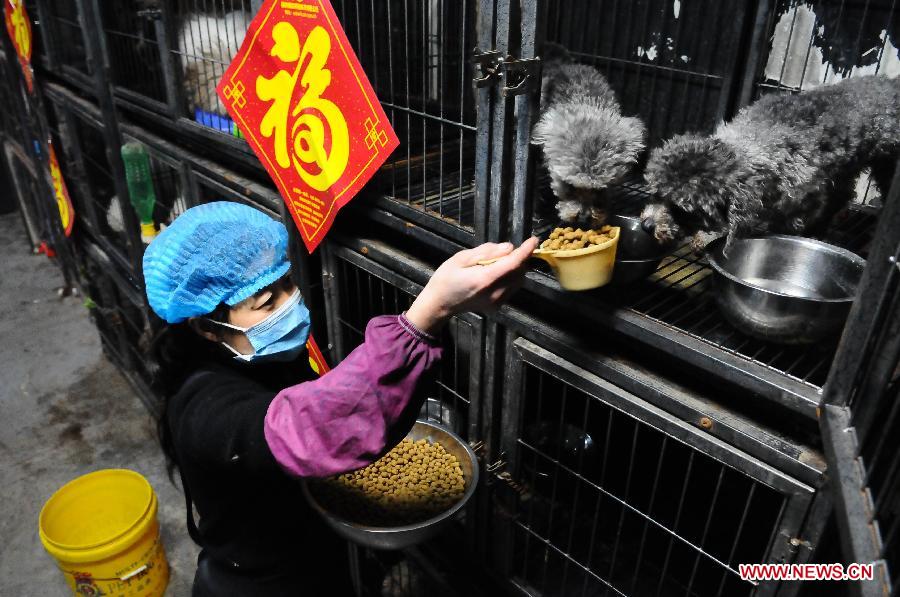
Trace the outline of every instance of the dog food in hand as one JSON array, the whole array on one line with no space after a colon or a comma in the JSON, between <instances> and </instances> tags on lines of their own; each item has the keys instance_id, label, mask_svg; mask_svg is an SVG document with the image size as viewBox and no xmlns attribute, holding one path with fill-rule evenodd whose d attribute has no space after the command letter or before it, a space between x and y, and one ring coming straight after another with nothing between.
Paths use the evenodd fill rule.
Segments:
<instances>
[{"instance_id":1,"label":"dog food in hand","mask_svg":"<svg viewBox=\"0 0 900 597\"><path fill-rule=\"evenodd\" d=\"M461 498L465 490L465 483L459 460L437 443L431 443L423 439L416 441L405 439L378 461L362 469L323 480L316 485L315 492L332 511L347 520L370 526L400 526L422 521L444 512Z\"/></svg>"},{"instance_id":2,"label":"dog food in hand","mask_svg":"<svg viewBox=\"0 0 900 597\"><path fill-rule=\"evenodd\" d=\"M590 230L574 229L571 227L561 228L557 228L552 231L548 239L541 243L540 248L546 250L572 250L584 248L593 245L598 245L607 242L613 238L612 231L612 227L607 225L598 230Z\"/></svg>"}]
</instances>

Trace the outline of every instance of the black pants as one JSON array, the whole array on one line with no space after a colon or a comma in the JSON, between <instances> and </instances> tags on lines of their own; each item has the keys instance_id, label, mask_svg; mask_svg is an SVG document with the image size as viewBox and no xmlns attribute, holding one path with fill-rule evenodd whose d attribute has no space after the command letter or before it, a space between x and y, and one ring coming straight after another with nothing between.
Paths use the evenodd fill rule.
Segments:
<instances>
[{"instance_id":1,"label":"black pants","mask_svg":"<svg viewBox=\"0 0 900 597\"><path fill-rule=\"evenodd\" d=\"M326 562L308 560L299 562L295 565L264 571L242 571L228 564L212 559L204 550L198 557L198 565L193 584L192 597L350 597L354 595L350 578L349 564L346 555L340 558L333 558Z\"/></svg>"}]
</instances>

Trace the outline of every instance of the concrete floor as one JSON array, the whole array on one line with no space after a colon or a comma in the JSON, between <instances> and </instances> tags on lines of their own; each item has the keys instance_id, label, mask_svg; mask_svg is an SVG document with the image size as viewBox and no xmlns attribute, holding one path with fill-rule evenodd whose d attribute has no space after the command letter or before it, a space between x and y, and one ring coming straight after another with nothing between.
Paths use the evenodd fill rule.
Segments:
<instances>
[{"instance_id":1,"label":"concrete floor","mask_svg":"<svg viewBox=\"0 0 900 597\"><path fill-rule=\"evenodd\" d=\"M147 477L158 495L163 540L172 572L167 596L189 595L198 550L186 533L183 495L166 477L163 457L156 441L154 421L126 381L102 354L99 338L80 297L58 298L57 289L64 283L59 268L44 256L32 256L19 214L0 215L0 255L5 256L0 277L0 468L0 595L68 595L62 575L41 545L38 535L38 514L44 502L60 485L82 474L104 468L130 468Z\"/></svg>"}]
</instances>

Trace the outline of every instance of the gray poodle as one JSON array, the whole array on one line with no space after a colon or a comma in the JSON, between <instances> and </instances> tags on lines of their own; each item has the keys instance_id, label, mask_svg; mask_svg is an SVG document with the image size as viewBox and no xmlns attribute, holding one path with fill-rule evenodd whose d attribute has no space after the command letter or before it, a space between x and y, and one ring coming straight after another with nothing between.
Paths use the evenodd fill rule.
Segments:
<instances>
[{"instance_id":1,"label":"gray poodle","mask_svg":"<svg viewBox=\"0 0 900 597\"><path fill-rule=\"evenodd\" d=\"M649 189L662 200L647 206L642 212L643 227L662 243L691 235L694 249L698 251L715 238L726 236L726 250L737 237L767 233L817 234L853 196L855 180L866 167L871 168L873 180L884 195L887 191L900 150L900 80L867 75L794 95L768 95L742 111L729 123L720 125L712 136L680 135L652 152L645 173Z\"/></svg>"},{"instance_id":2,"label":"gray poodle","mask_svg":"<svg viewBox=\"0 0 900 597\"><path fill-rule=\"evenodd\" d=\"M565 222L584 222L596 226L605 222L607 209L604 190L610 186L624 181L644 151L645 127L639 119L623 115L615 94L603 75L593 66L573 63L566 50L554 44L546 44L541 89L541 113L533 132L532 142L542 147L545 167L549 171L552 189L556 197L559 216Z\"/></svg>"}]
</instances>

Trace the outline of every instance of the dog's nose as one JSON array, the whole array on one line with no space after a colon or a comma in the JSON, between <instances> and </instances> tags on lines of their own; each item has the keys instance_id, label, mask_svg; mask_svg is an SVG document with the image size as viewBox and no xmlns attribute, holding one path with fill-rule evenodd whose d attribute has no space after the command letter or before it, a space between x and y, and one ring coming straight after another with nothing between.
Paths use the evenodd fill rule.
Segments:
<instances>
[{"instance_id":1,"label":"dog's nose","mask_svg":"<svg viewBox=\"0 0 900 597\"><path fill-rule=\"evenodd\" d=\"M648 217L643 219L641 223L641 227L647 234L653 235L655 231L655 223L652 217Z\"/></svg>"}]
</instances>

